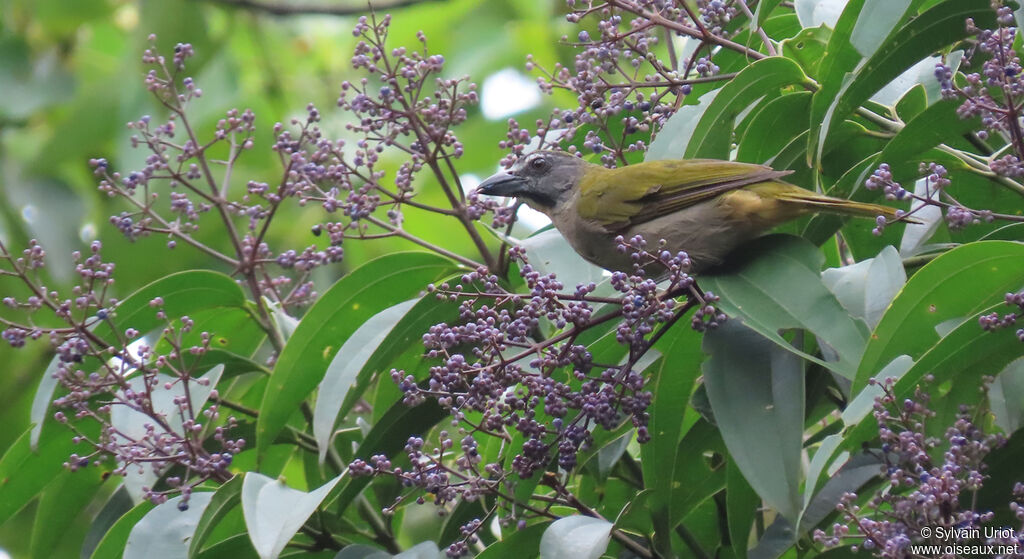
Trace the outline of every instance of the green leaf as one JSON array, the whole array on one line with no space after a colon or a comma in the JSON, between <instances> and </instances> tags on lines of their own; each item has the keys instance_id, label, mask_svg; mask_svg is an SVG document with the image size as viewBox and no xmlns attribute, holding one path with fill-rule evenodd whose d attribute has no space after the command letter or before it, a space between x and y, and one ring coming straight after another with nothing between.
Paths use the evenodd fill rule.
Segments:
<instances>
[{"instance_id":1,"label":"green leaf","mask_svg":"<svg viewBox=\"0 0 1024 559\"><path fill-rule=\"evenodd\" d=\"M125 547L130 533L136 524L151 510L156 507L150 502L146 501L136 506L119 518L103 537L91 555L91 559L122 559Z\"/></svg>"},{"instance_id":2,"label":"green leaf","mask_svg":"<svg viewBox=\"0 0 1024 559\"><path fill-rule=\"evenodd\" d=\"M525 529L513 531L501 540L490 545L477 555L477 559L503 559L511 556L526 557L534 556L539 548L542 536L549 525L548 523L529 524Z\"/></svg>"},{"instance_id":3,"label":"green leaf","mask_svg":"<svg viewBox=\"0 0 1024 559\"><path fill-rule=\"evenodd\" d=\"M343 404L350 390L356 382L359 374L373 354L381 348L382 343L396 325L418 301L409 300L390 307L374 315L362 324L345 342L332 359L317 390L317 400L313 416L313 429L319 450L319 460L321 464L325 461L334 427ZM428 296L425 298L437 301L435 297Z\"/></svg>"},{"instance_id":4,"label":"green leaf","mask_svg":"<svg viewBox=\"0 0 1024 559\"><path fill-rule=\"evenodd\" d=\"M755 11L753 20L757 23L758 26L763 25L764 21L768 18L771 13L781 2L781 0L765 0L758 3Z\"/></svg>"},{"instance_id":5,"label":"green leaf","mask_svg":"<svg viewBox=\"0 0 1024 559\"><path fill-rule=\"evenodd\" d=\"M836 296L840 303L851 315L864 321L869 327L874 328L893 299L906 282L906 276L898 252L889 244L877 257L839 268L830 268L822 272L822 279L827 288Z\"/></svg>"},{"instance_id":6,"label":"green leaf","mask_svg":"<svg viewBox=\"0 0 1024 559\"><path fill-rule=\"evenodd\" d=\"M817 71L826 51L827 46L832 33L831 29L824 25L804 28L795 36L782 42L782 48L783 55L796 61L808 75L816 75ZM806 111L800 120L805 125L809 124Z\"/></svg>"},{"instance_id":7,"label":"green leaf","mask_svg":"<svg viewBox=\"0 0 1024 559\"><path fill-rule=\"evenodd\" d=\"M287 544L342 478L344 474L340 475L309 493L290 488L281 481L273 479L255 472L247 472L244 478L241 490L241 500L248 533L254 547L262 559L276 559Z\"/></svg>"},{"instance_id":8,"label":"green leaf","mask_svg":"<svg viewBox=\"0 0 1024 559\"><path fill-rule=\"evenodd\" d=\"M31 548L33 557L52 557L54 549L61 540L53 535L66 533L83 510L95 497L102 486L102 471L98 468L92 467L75 472L65 471L58 475L46 488L39 501L31 534Z\"/></svg>"},{"instance_id":9,"label":"green leaf","mask_svg":"<svg viewBox=\"0 0 1024 559\"><path fill-rule=\"evenodd\" d=\"M769 57L753 63L743 70L723 87L704 113L694 129L693 135L686 147L685 158L697 158L702 157L722 159L728 159L736 117L761 98L777 95L780 89L787 86L804 83L807 79L800 67L793 61L780 57Z\"/></svg>"},{"instance_id":10,"label":"green leaf","mask_svg":"<svg viewBox=\"0 0 1024 559\"><path fill-rule=\"evenodd\" d=\"M680 108L669 118L658 132L645 154L644 161L679 159L684 157L687 147L690 142L701 119L722 89L715 89L700 96L695 104L687 104Z\"/></svg>"},{"instance_id":11,"label":"green leaf","mask_svg":"<svg viewBox=\"0 0 1024 559\"><path fill-rule=\"evenodd\" d=\"M954 330L937 340L895 384L891 390L897 401L911 397L926 375L934 375L934 380L929 387L941 386L945 383L951 384L950 393L957 397L932 398L932 407L937 416L928 425L930 434L941 435L943 429L951 424L960 406L976 404L982 395L977 389L983 376L996 374L1021 355L1021 347L1014 331L1005 329L988 332L982 329L976 321L970 319L960 323ZM877 435L877 422L869 415L845 436L844 447L852 452ZM978 312L991 312L1005 307L1001 302Z\"/></svg>"},{"instance_id":12,"label":"green leaf","mask_svg":"<svg viewBox=\"0 0 1024 559\"><path fill-rule=\"evenodd\" d=\"M109 320L96 322L90 329L102 339L114 340L111 323L121 330L131 327L143 334L164 325L166 321L156 318L157 310L149 306L150 301L159 296L164 300L163 310L168 318L176 318L214 308L233 307L244 308L246 300L241 288L230 277L220 273L204 270L191 270L168 275L137 290L119 303ZM44 374L33 401L31 419L35 425L32 436L33 449L38 444L40 431L57 386L57 380L53 377L59 362L55 357Z\"/></svg>"},{"instance_id":13,"label":"green leaf","mask_svg":"<svg viewBox=\"0 0 1024 559\"><path fill-rule=\"evenodd\" d=\"M165 502L148 511L131 529L124 550L123 559L150 559L154 558L167 559L187 559L190 541L205 509L214 494L213 492L194 492L189 499L186 510L178 509L184 498L180 495Z\"/></svg>"},{"instance_id":14,"label":"green leaf","mask_svg":"<svg viewBox=\"0 0 1024 559\"><path fill-rule=\"evenodd\" d=\"M915 360L934 346L940 337L935 327L945 321L958 318L966 320L974 316L983 309L1001 300L1005 293L1020 289L1024 275L1024 244L1007 241L980 241L959 247L939 256L914 274L900 293L894 300L874 331L864 351L853 386L854 393L860 391L882 366L905 353Z\"/></svg>"},{"instance_id":15,"label":"green leaf","mask_svg":"<svg viewBox=\"0 0 1024 559\"><path fill-rule=\"evenodd\" d=\"M753 525L761 503L760 497L743 476L742 473L733 461L728 461L726 473L726 508L728 529L733 551L737 558L742 559L746 558L748 542Z\"/></svg>"},{"instance_id":16,"label":"green leaf","mask_svg":"<svg viewBox=\"0 0 1024 559\"><path fill-rule=\"evenodd\" d=\"M701 277L701 287L721 297L720 306L730 316L740 318L742 322L785 349L852 379L867 337L865 325L850 316L823 283L819 271L822 260L820 252L805 240L791 236L773 235L751 241L730 257L735 266L718 275ZM779 330L805 327L838 354L839 361L826 361L795 348L780 335Z\"/></svg>"},{"instance_id":17,"label":"green leaf","mask_svg":"<svg viewBox=\"0 0 1024 559\"><path fill-rule=\"evenodd\" d=\"M82 557L91 557L102 539L121 517L133 509L134 504L127 491L122 487L114 491L94 518L82 545Z\"/></svg>"},{"instance_id":18,"label":"green leaf","mask_svg":"<svg viewBox=\"0 0 1024 559\"><path fill-rule=\"evenodd\" d=\"M671 530L705 501L724 487L726 481L724 464L714 464L704 455L709 454L725 454L725 446L720 433L715 427L705 421L698 421L687 433L679 443L676 455L677 462L673 473L669 514L665 515L654 508L651 513L656 525L665 517L665 529Z\"/></svg>"},{"instance_id":19,"label":"green leaf","mask_svg":"<svg viewBox=\"0 0 1024 559\"><path fill-rule=\"evenodd\" d=\"M555 521L547 527L543 534L540 544L540 559L558 559L569 557L584 559L599 559L604 553L608 546L612 523L602 519L585 516L568 516Z\"/></svg>"},{"instance_id":20,"label":"green leaf","mask_svg":"<svg viewBox=\"0 0 1024 559\"><path fill-rule=\"evenodd\" d=\"M237 474L218 488L203 511L202 515L198 521L189 545L188 557L195 557L202 548L207 539L222 519L241 502L241 495L243 480L243 476Z\"/></svg>"},{"instance_id":21,"label":"green leaf","mask_svg":"<svg viewBox=\"0 0 1024 559\"><path fill-rule=\"evenodd\" d=\"M809 92L798 92L793 94L783 95L764 104L754 116L738 144L736 160L754 163L769 164L793 141L808 130L807 116L812 96Z\"/></svg>"},{"instance_id":22,"label":"green leaf","mask_svg":"<svg viewBox=\"0 0 1024 559\"><path fill-rule=\"evenodd\" d=\"M353 332L370 317L391 306L422 294L428 284L452 274L457 268L451 261L431 253L408 252L387 255L369 262L353 271L327 290L307 312L280 354L261 406L257 423L257 451L261 458L291 416L322 379L327 367L339 349Z\"/></svg>"},{"instance_id":23,"label":"green leaf","mask_svg":"<svg viewBox=\"0 0 1024 559\"><path fill-rule=\"evenodd\" d=\"M1018 430L1024 423L1024 357L1007 365L996 377L989 390L989 397L996 424L1006 433L1012 433Z\"/></svg>"},{"instance_id":24,"label":"green leaf","mask_svg":"<svg viewBox=\"0 0 1024 559\"><path fill-rule=\"evenodd\" d=\"M0 461L0 524L4 523L27 504L57 477L65 471L63 464L71 454L77 451L81 452L81 448L72 442L73 433L65 426L55 422L46 422L38 448L34 452L30 447L30 431L25 431L6 451ZM76 425L85 435L94 438L99 432L98 425L89 420Z\"/></svg>"},{"instance_id":25,"label":"green leaf","mask_svg":"<svg viewBox=\"0 0 1024 559\"><path fill-rule=\"evenodd\" d=\"M654 490L648 506L654 509L662 509L671 506L674 473L678 463L677 457L688 402L705 356L699 349L699 334L684 324L679 324L659 341L654 349L662 353L661 358L651 367L646 387L654 396L648 410L650 417L648 427L651 439L640 447L641 463L645 487Z\"/></svg>"},{"instance_id":26,"label":"green leaf","mask_svg":"<svg viewBox=\"0 0 1024 559\"><path fill-rule=\"evenodd\" d=\"M222 559L226 558L237 559L259 559L257 552L253 549L252 544L247 534L241 533L230 537L216 543L197 555L195 559Z\"/></svg>"},{"instance_id":27,"label":"green leaf","mask_svg":"<svg viewBox=\"0 0 1024 559\"><path fill-rule=\"evenodd\" d=\"M864 453L855 455L837 472L829 479L819 492L815 494L801 513L798 531L802 534L809 532L821 521L834 512L843 495L847 493L854 493L866 483L880 476L883 464L878 457L871 454Z\"/></svg>"},{"instance_id":28,"label":"green leaf","mask_svg":"<svg viewBox=\"0 0 1024 559\"><path fill-rule=\"evenodd\" d=\"M876 29L884 28L887 22L897 23L896 11L885 2L874 2L861 13L849 41L868 59L858 62L855 68L847 64L857 53L845 54L842 63L831 67L829 73L823 76L823 87L816 95L811 114L812 130L808 154L814 154L819 161L831 127L846 117L860 104L915 63L948 45L961 39L967 34L964 22L973 17L979 27L984 28L993 22L994 14L987 0L958 0L954 2L943 2L911 19L880 41ZM878 21L864 18L873 16L872 10L892 11L888 19ZM829 49L846 47L836 42L843 40L837 31L829 45ZM899 6L906 6L911 3L905 0Z\"/></svg>"},{"instance_id":29,"label":"green leaf","mask_svg":"<svg viewBox=\"0 0 1024 559\"><path fill-rule=\"evenodd\" d=\"M708 396L723 438L731 456L750 484L769 504L787 518L796 520L801 509L799 491L804 413L804 374L801 361L791 352L786 351L749 328L730 320L704 335L704 350L711 355L702 367Z\"/></svg>"}]
</instances>

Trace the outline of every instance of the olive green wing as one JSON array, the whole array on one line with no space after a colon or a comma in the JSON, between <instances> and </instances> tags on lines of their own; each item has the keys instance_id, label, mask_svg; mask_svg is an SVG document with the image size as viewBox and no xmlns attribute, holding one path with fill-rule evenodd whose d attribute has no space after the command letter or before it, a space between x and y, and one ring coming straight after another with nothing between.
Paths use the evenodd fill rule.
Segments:
<instances>
[{"instance_id":1,"label":"olive green wing","mask_svg":"<svg viewBox=\"0 0 1024 559\"><path fill-rule=\"evenodd\" d=\"M581 180L578 210L582 217L599 222L611 231L621 230L714 198L723 193L756 184L774 182L791 173L791 171L776 171L763 165L707 159L652 161L597 173L589 173Z\"/></svg>"}]
</instances>

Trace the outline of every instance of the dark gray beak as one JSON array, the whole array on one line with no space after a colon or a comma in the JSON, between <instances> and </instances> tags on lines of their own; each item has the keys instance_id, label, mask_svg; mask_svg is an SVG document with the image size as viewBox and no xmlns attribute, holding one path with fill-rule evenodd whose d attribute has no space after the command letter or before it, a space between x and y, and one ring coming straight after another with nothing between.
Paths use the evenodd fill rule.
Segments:
<instances>
[{"instance_id":1,"label":"dark gray beak","mask_svg":"<svg viewBox=\"0 0 1024 559\"><path fill-rule=\"evenodd\" d=\"M518 176L505 172L500 172L484 180L477 188L478 192L486 195L511 197L523 195L526 190L528 185L528 181Z\"/></svg>"}]
</instances>

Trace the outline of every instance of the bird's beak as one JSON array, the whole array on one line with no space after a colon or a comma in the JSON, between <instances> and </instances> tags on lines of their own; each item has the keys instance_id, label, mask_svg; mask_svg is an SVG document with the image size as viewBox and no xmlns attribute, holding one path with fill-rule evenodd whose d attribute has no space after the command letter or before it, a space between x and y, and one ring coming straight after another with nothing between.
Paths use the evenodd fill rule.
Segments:
<instances>
[{"instance_id":1,"label":"bird's beak","mask_svg":"<svg viewBox=\"0 0 1024 559\"><path fill-rule=\"evenodd\" d=\"M518 176L503 171L491 176L480 183L477 189L479 193L487 195L510 197L521 195L526 189L528 185L528 181Z\"/></svg>"}]
</instances>

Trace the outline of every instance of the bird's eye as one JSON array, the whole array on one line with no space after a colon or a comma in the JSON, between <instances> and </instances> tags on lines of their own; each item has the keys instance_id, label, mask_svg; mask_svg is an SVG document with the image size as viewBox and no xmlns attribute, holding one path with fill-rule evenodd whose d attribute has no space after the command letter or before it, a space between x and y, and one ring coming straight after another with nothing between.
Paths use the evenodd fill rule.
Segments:
<instances>
[{"instance_id":1,"label":"bird's eye","mask_svg":"<svg viewBox=\"0 0 1024 559\"><path fill-rule=\"evenodd\" d=\"M535 157L529 161L530 168L536 171L543 171L547 169L548 165L548 161L543 157Z\"/></svg>"}]
</instances>

